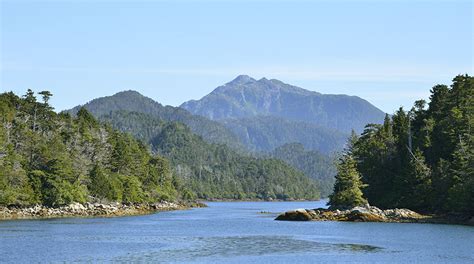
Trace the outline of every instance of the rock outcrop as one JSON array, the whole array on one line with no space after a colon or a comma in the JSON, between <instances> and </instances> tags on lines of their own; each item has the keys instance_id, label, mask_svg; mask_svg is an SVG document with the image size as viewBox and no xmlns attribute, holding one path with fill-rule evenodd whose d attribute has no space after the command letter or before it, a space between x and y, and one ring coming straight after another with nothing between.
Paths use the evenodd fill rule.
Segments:
<instances>
[{"instance_id":1,"label":"rock outcrop","mask_svg":"<svg viewBox=\"0 0 474 264\"><path fill-rule=\"evenodd\" d=\"M320 208L316 209L300 209L289 211L279 215L275 220L288 221L338 221L361 222L420 222L430 217L428 217L417 213L408 209L394 209L382 210L373 206L368 206L366 207L357 207L347 210L332 210Z\"/></svg>"},{"instance_id":2,"label":"rock outcrop","mask_svg":"<svg viewBox=\"0 0 474 264\"><path fill-rule=\"evenodd\" d=\"M87 203L83 204L77 203L73 203L65 206L57 207L48 207L41 205L37 205L30 207L23 208L21 207L0 207L0 220L13 219L45 218L66 217L77 217L81 216L85 217L96 216L120 216L145 214L160 211L165 211L186 209L194 207L204 207L207 205L197 202L180 202L176 203L163 201L163 202L148 204L142 204L100 203Z\"/></svg>"}]
</instances>

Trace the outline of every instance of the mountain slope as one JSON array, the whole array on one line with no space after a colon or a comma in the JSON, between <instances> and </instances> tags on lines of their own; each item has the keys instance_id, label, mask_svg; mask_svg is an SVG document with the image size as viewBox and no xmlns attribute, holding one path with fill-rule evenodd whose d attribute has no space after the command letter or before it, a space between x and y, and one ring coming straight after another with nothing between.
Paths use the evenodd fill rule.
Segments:
<instances>
[{"instance_id":1,"label":"mountain slope","mask_svg":"<svg viewBox=\"0 0 474 264\"><path fill-rule=\"evenodd\" d=\"M95 99L87 103L83 106L96 117L100 117L109 113L122 110L132 112L143 113L164 121L177 121L186 124L195 134L202 136L206 141L214 143L225 144L237 149L241 149L245 148L239 142L238 138L224 126L217 122L213 121L201 116L193 115L187 111L181 108L169 106L164 106L150 98L146 97L135 91L123 91L111 96L104 97ZM67 112L73 114L77 113L82 106L77 106Z\"/></svg>"},{"instance_id":2,"label":"mountain slope","mask_svg":"<svg viewBox=\"0 0 474 264\"><path fill-rule=\"evenodd\" d=\"M305 173L309 177L317 181L320 188L322 197L326 197L333 192L333 188L335 180L336 170L333 159L316 151L307 151L302 144L296 143L289 143L291 144L286 144L276 149L270 153L271 156L285 161L289 164Z\"/></svg>"},{"instance_id":3,"label":"mountain slope","mask_svg":"<svg viewBox=\"0 0 474 264\"><path fill-rule=\"evenodd\" d=\"M263 78L258 81L248 76L242 75L232 81L217 88L211 93L199 100L194 100L184 103L180 106L194 114L207 117L213 120L219 120L231 118L246 118L265 115L281 117L290 120L307 122L349 133L353 129L361 133L366 123L381 123L384 117L384 113L368 102L356 96L338 95L328 95L306 90L274 79L270 80Z\"/></svg>"},{"instance_id":4,"label":"mountain slope","mask_svg":"<svg viewBox=\"0 0 474 264\"><path fill-rule=\"evenodd\" d=\"M206 142L200 137L193 134L186 126L176 122L170 122L157 119L149 115L134 112L118 111L102 116L101 120L110 124L115 128L129 133L149 144L153 151L161 154L170 160L174 173L182 182L185 187L195 193L200 199L213 199L217 198L240 199L313 199L319 198L319 187L301 172L279 160L273 159L260 159L241 154L224 145L212 144Z\"/></svg>"},{"instance_id":5,"label":"mountain slope","mask_svg":"<svg viewBox=\"0 0 474 264\"><path fill-rule=\"evenodd\" d=\"M340 150L346 141L348 135L335 130L319 126L315 124L298 121L294 121L278 117L268 116L258 116L250 118L228 119L219 121L229 128L235 135L239 137L241 142L247 146L250 150L269 152L284 144L297 142L302 144L306 148L312 150L317 150L322 153L328 154Z\"/></svg>"}]
</instances>

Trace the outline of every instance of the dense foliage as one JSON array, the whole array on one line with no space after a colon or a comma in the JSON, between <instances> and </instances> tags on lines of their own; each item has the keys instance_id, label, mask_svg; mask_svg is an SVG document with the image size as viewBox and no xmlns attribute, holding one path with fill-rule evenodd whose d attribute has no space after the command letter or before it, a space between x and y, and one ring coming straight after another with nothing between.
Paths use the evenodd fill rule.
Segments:
<instances>
[{"instance_id":1,"label":"dense foliage","mask_svg":"<svg viewBox=\"0 0 474 264\"><path fill-rule=\"evenodd\" d=\"M436 211L469 213L474 214L474 78L467 75L461 75L454 78L451 87L444 85L437 85L432 88L429 104L422 100L415 102L414 106L409 112L401 108L391 117L387 116L383 125L368 125L354 146L352 154L357 162L357 168L368 187L364 189L364 194L371 204L384 208L392 207L404 207L422 211Z\"/></svg>"},{"instance_id":2,"label":"dense foliage","mask_svg":"<svg viewBox=\"0 0 474 264\"><path fill-rule=\"evenodd\" d=\"M269 154L273 157L282 160L305 173L309 177L315 180L320 188L321 196L324 197L328 197L332 192L335 181L336 169L334 165L334 159L315 151L307 151L301 143L291 143L290 144L286 144L276 149Z\"/></svg>"},{"instance_id":3,"label":"dense foliage","mask_svg":"<svg viewBox=\"0 0 474 264\"><path fill-rule=\"evenodd\" d=\"M329 197L329 203L330 209L346 209L367 204L367 200L363 196L362 189L366 186L362 183L360 174L357 170L357 164L353 156L354 143L356 142L356 135L353 133L349 141L349 145L347 149L340 158L337 164L337 174L335 178L334 191Z\"/></svg>"},{"instance_id":4,"label":"dense foliage","mask_svg":"<svg viewBox=\"0 0 474 264\"><path fill-rule=\"evenodd\" d=\"M150 144L153 150L168 158L171 162L175 174L182 184L192 191L197 197L207 199L217 198L240 199L315 199L319 198L318 186L304 175L281 161L273 159L260 159L241 154L224 145L210 144L194 134L184 125L174 122L166 122L141 113L120 111L110 113L100 118L114 127L132 134Z\"/></svg>"},{"instance_id":5,"label":"dense foliage","mask_svg":"<svg viewBox=\"0 0 474 264\"><path fill-rule=\"evenodd\" d=\"M117 131L108 126L100 124L89 112L82 108L77 111L77 117L73 117L68 114L56 114L48 103L51 93L44 91L39 93L43 98L43 102L38 102L32 91L28 90L27 94L20 98L12 93L4 93L0 95L0 205L22 205L41 204L56 206L76 202L84 202L92 200L102 200L134 203L139 202L151 202L163 199L169 200L179 198L178 187L172 176L169 162L163 157L151 155L147 147L129 135Z\"/></svg>"}]
</instances>

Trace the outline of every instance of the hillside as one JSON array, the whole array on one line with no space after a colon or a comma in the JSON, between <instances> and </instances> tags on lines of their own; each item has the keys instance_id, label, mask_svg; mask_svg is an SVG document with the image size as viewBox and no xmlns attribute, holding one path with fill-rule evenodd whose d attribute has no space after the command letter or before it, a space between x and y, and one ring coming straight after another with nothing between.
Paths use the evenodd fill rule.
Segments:
<instances>
[{"instance_id":1,"label":"hillside","mask_svg":"<svg viewBox=\"0 0 474 264\"><path fill-rule=\"evenodd\" d=\"M141 203L180 199L186 190L176 185L172 175L168 160L158 155L151 155L145 145L128 135L101 124L85 109L78 110L76 118L64 113L56 114L48 104L50 92L41 92L44 102L38 102L30 89L26 95L21 98L12 93L0 93L0 120L3 124L0 128L0 205L19 205L23 206L39 204L50 206L58 206L78 202L83 203L93 201L114 201L126 203Z\"/></svg>"},{"instance_id":2,"label":"hillside","mask_svg":"<svg viewBox=\"0 0 474 264\"><path fill-rule=\"evenodd\" d=\"M285 144L297 142L302 144L305 148L318 151L325 154L330 154L342 149L348 135L333 129L326 128L315 124L298 121L294 121L278 117L270 116L257 116L252 118L230 119L221 120L220 122L230 129L248 149L261 152L269 152Z\"/></svg>"},{"instance_id":3,"label":"hillside","mask_svg":"<svg viewBox=\"0 0 474 264\"><path fill-rule=\"evenodd\" d=\"M273 159L260 159L237 153L236 151L224 145L212 144L206 142L184 125L176 122L163 121L142 113L119 111L102 116L101 120L110 124L115 128L129 133L149 144L153 151L167 157L171 162L174 174L186 188L196 194L198 198L205 199L223 198L232 199L315 199L319 197L319 187L302 173L287 165L281 161Z\"/></svg>"},{"instance_id":4,"label":"hillside","mask_svg":"<svg viewBox=\"0 0 474 264\"><path fill-rule=\"evenodd\" d=\"M169 106L164 106L150 98L146 97L135 91L123 91L110 96L95 99L81 106L75 107L67 112L75 114L82 106L97 117L109 114L109 113L122 110L130 112L144 113L161 120L168 121L177 121L185 124L195 133L201 136L207 141L213 143L225 144L237 149L245 149L239 142L239 139L223 125L219 123L200 116L193 115L187 111L181 108Z\"/></svg>"},{"instance_id":5,"label":"hillside","mask_svg":"<svg viewBox=\"0 0 474 264\"><path fill-rule=\"evenodd\" d=\"M289 143L291 144L286 144L276 149L270 153L272 157L286 161L289 164L305 173L309 177L317 181L320 187L321 195L322 197L326 197L333 192L333 188L335 180L334 176L336 175L335 160L332 158L315 151L307 151L302 144L296 143Z\"/></svg>"},{"instance_id":6,"label":"hillside","mask_svg":"<svg viewBox=\"0 0 474 264\"><path fill-rule=\"evenodd\" d=\"M360 133L367 123L381 123L384 117L384 113L368 102L356 96L322 94L287 84L275 79L269 80L265 78L257 80L242 74L232 81L217 88L212 92L199 100L194 100L183 103L181 107L195 114L207 117L213 120L248 118L260 116L274 116L295 121L300 121L319 125L319 126L338 130L344 133L349 133L353 129Z\"/></svg>"}]
</instances>

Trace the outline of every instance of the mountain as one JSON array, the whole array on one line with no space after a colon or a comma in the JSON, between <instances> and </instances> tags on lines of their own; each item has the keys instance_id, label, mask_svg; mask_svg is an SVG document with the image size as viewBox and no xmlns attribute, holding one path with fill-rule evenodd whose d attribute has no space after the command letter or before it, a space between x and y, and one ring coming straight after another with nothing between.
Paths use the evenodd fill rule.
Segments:
<instances>
[{"instance_id":1,"label":"mountain","mask_svg":"<svg viewBox=\"0 0 474 264\"><path fill-rule=\"evenodd\" d=\"M301 143L290 143L277 148L269 154L270 156L284 161L303 172L309 177L317 181L320 188L322 198L323 197L327 197L332 193L335 180L336 170L334 163L335 163L334 159L316 151L307 151Z\"/></svg>"},{"instance_id":2,"label":"mountain","mask_svg":"<svg viewBox=\"0 0 474 264\"><path fill-rule=\"evenodd\" d=\"M251 150L269 152L282 145L297 142L302 143L307 149L314 150L327 154L330 154L342 148L347 139L348 135L333 129L322 127L316 124L290 120L279 117L271 116L258 116L250 118L228 119L219 121L230 129L233 133L239 137L241 142Z\"/></svg>"},{"instance_id":3,"label":"mountain","mask_svg":"<svg viewBox=\"0 0 474 264\"><path fill-rule=\"evenodd\" d=\"M198 101L194 100L183 103L181 107L195 114L207 117L212 120L219 120L257 117L258 116L274 116L294 121L299 121L316 124L322 127L331 128L348 134L353 129L360 133L367 123L381 123L386 115L380 110L365 100L355 96L322 94L290 85L274 79L269 80L265 78L257 80L243 74L232 81L218 88Z\"/></svg>"},{"instance_id":4,"label":"mountain","mask_svg":"<svg viewBox=\"0 0 474 264\"><path fill-rule=\"evenodd\" d=\"M119 111L124 111L142 113L147 114L158 119L166 121L177 121L186 124L193 132L202 137L209 142L223 144L230 146L236 149L244 149L237 137L223 125L219 123L198 115L194 115L182 108L169 106L164 106L150 98L146 97L135 91L123 91L110 96L95 99L83 105L77 106L70 110L66 111L74 115L81 107L85 108L95 116L99 118L112 112Z\"/></svg>"},{"instance_id":5,"label":"mountain","mask_svg":"<svg viewBox=\"0 0 474 264\"><path fill-rule=\"evenodd\" d=\"M198 136L192 133L190 129L181 123L160 120L150 115L133 112L127 112L122 110L103 115L100 120L110 124L113 128L130 133L149 145L153 151L169 159L173 169L173 173L182 183L178 185L190 190L199 198L204 199L313 199L319 198L319 187L301 172L279 160L266 158L257 158L242 154L224 145L208 143Z\"/></svg>"}]
</instances>

